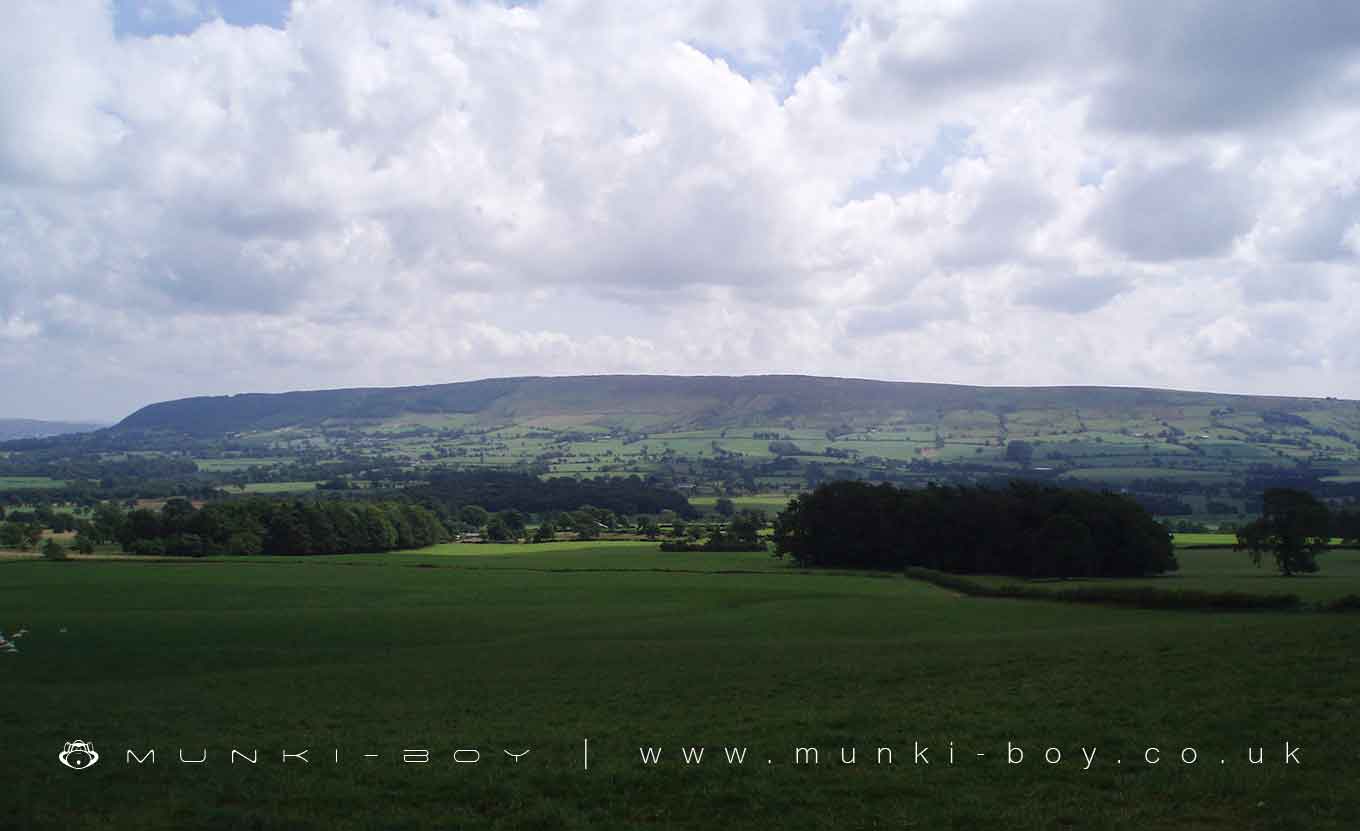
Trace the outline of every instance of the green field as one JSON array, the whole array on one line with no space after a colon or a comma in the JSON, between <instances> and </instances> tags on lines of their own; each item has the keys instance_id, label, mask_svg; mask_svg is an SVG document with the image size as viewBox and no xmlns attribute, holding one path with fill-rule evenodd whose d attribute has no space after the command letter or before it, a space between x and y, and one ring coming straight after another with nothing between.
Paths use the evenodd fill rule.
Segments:
<instances>
[{"instance_id":1,"label":"green field","mask_svg":"<svg viewBox=\"0 0 1360 831\"><path fill-rule=\"evenodd\" d=\"M258 458L237 457L233 458L222 458L198 459L195 463L199 470L210 472L230 472L244 470L253 467L267 467L285 463L287 459L273 458Z\"/></svg>"},{"instance_id":2,"label":"green field","mask_svg":"<svg viewBox=\"0 0 1360 831\"><path fill-rule=\"evenodd\" d=\"M1174 533L1173 538L1174 543L1179 546L1234 546L1237 542L1236 533Z\"/></svg>"},{"instance_id":3,"label":"green field","mask_svg":"<svg viewBox=\"0 0 1360 831\"><path fill-rule=\"evenodd\" d=\"M314 481L299 481L297 482L274 482L250 483L245 485L244 492L248 493L269 494L303 492L315 490L318 483Z\"/></svg>"},{"instance_id":4,"label":"green field","mask_svg":"<svg viewBox=\"0 0 1360 831\"><path fill-rule=\"evenodd\" d=\"M15 476L0 476L0 491L11 490L41 489L58 488L62 487L67 483L62 480L45 477Z\"/></svg>"},{"instance_id":5,"label":"green field","mask_svg":"<svg viewBox=\"0 0 1360 831\"><path fill-rule=\"evenodd\" d=\"M784 510L792 495L773 493L736 496L730 498L737 510L753 510L764 511L772 518L776 514ZM689 499L691 505L704 512L711 512L719 496L694 496Z\"/></svg>"},{"instance_id":6,"label":"green field","mask_svg":"<svg viewBox=\"0 0 1360 831\"><path fill-rule=\"evenodd\" d=\"M0 723L0 828L894 828L1351 829L1360 810L1354 680L1360 670L1360 626L1345 614L1155 612L971 598L900 577L801 573L763 555L664 554L647 544L557 543L540 546L444 546L417 554L201 561L0 562L0 627L30 626L21 654L0 656L6 716ZM91 740L107 761L81 774L58 766L55 753L75 737ZM126 765L125 748L159 750L156 766ZM228 764L231 748L260 749L259 765ZM794 747L819 747L820 765L794 765ZM284 766L280 753L312 747L311 764ZM684 765L680 746L707 746L703 764ZM638 746L663 747L660 766L642 766ZM430 749L430 765L402 764L404 749ZM1281 764L1285 740L1304 749L1299 767ZM722 747L748 747L745 765L727 765ZM931 767L911 764L915 741L930 746ZM477 765L453 764L453 750L481 750ZM1025 748L1025 764L1006 765L1007 741ZM895 748L894 766L872 764L880 746ZM1247 765L1248 747L1265 746L1266 765ZM208 749L207 765L178 764L178 747L191 759ZM1140 761L1148 746L1163 748L1160 766ZM1083 772L1082 746L1098 748L1092 769ZM1063 750L1061 765L1041 761L1049 745ZM857 765L840 764L841 748L857 747ZM1188 745L1200 754L1194 767L1177 758ZM582 740L589 738L590 769L582 770ZM1186 574L1211 562L1186 556ZM958 749L958 764L946 764L949 742ZM517 763L502 751L532 749Z\"/></svg>"},{"instance_id":7,"label":"green field","mask_svg":"<svg viewBox=\"0 0 1360 831\"><path fill-rule=\"evenodd\" d=\"M1350 595L1360 596L1360 549L1331 549L1318 555L1319 572L1312 574L1280 575L1267 555L1259 568L1255 566L1247 553L1224 548L1177 548L1178 571L1167 575L1138 579L1116 579L1019 581L1030 587L1058 590L1091 586L1148 586L1172 591L1187 590L1210 592L1239 592L1251 594L1294 594L1309 602L1324 602ZM1018 582L1014 578L991 576L976 578L981 582L992 585L1001 585ZM1217 537L1222 535L1177 535L1178 541L1187 536Z\"/></svg>"}]
</instances>

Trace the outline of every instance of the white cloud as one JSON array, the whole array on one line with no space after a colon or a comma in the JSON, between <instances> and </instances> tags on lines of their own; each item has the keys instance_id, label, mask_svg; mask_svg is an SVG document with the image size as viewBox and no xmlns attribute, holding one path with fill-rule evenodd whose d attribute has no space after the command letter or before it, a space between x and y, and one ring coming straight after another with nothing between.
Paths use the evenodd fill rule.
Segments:
<instances>
[{"instance_id":1,"label":"white cloud","mask_svg":"<svg viewBox=\"0 0 1360 831\"><path fill-rule=\"evenodd\" d=\"M603 3L569 0L521 6L447 0L296 0L277 27L229 25L211 3L164 0L117 7L158 18L182 35L115 34L115 7L100 0L14 0L0 44L0 383L24 393L3 415L111 416L154 399L190 394L362 384L426 383L503 374L621 371L710 372L782 371L977 383L1116 383L1358 396L1354 262L1360 253L1360 47L1343 4L1260 3L1252 15L1227 2L1126 7L1050 0L998 5L977 2Z\"/></svg>"}]
</instances>

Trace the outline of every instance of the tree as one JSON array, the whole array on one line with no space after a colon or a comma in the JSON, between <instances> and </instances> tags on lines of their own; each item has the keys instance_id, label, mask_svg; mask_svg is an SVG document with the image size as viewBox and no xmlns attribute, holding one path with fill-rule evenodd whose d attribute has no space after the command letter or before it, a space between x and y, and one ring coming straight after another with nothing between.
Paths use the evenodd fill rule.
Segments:
<instances>
[{"instance_id":1,"label":"tree","mask_svg":"<svg viewBox=\"0 0 1360 831\"><path fill-rule=\"evenodd\" d=\"M517 538L525 532L527 525L526 517L520 511L513 509L506 509L496 513L495 517L501 520L509 530L512 536Z\"/></svg>"},{"instance_id":2,"label":"tree","mask_svg":"<svg viewBox=\"0 0 1360 831\"><path fill-rule=\"evenodd\" d=\"M742 510L731 521L728 528L728 532L733 541L740 544L753 545L758 542L759 531L765 524L765 517L763 513L751 510Z\"/></svg>"},{"instance_id":3,"label":"tree","mask_svg":"<svg viewBox=\"0 0 1360 831\"><path fill-rule=\"evenodd\" d=\"M489 514L487 510L477 505L467 505L460 509L458 513L458 520L468 526L475 529L479 529L488 523Z\"/></svg>"},{"instance_id":4,"label":"tree","mask_svg":"<svg viewBox=\"0 0 1360 831\"><path fill-rule=\"evenodd\" d=\"M0 524L0 547L7 548L20 548L24 543L25 539L24 526L18 522L9 521Z\"/></svg>"},{"instance_id":5,"label":"tree","mask_svg":"<svg viewBox=\"0 0 1360 831\"><path fill-rule=\"evenodd\" d=\"M177 497L168 500L161 509L162 521L167 529L182 529L194 515L195 509L189 500Z\"/></svg>"},{"instance_id":6,"label":"tree","mask_svg":"<svg viewBox=\"0 0 1360 831\"><path fill-rule=\"evenodd\" d=\"M716 500L714 507L714 511L719 515L726 518L732 517L735 512L735 507L733 501L725 496Z\"/></svg>"},{"instance_id":7,"label":"tree","mask_svg":"<svg viewBox=\"0 0 1360 831\"><path fill-rule=\"evenodd\" d=\"M1270 488L1264 492L1262 517L1238 529L1235 549L1247 551L1258 568L1265 553L1272 554L1281 573L1286 576L1317 571L1316 555L1327 547L1330 536L1330 516L1326 505L1307 492L1288 488Z\"/></svg>"},{"instance_id":8,"label":"tree","mask_svg":"<svg viewBox=\"0 0 1360 831\"><path fill-rule=\"evenodd\" d=\"M77 535L75 542L75 549L80 553L84 555L94 554L95 548L95 544L88 534L82 533Z\"/></svg>"},{"instance_id":9,"label":"tree","mask_svg":"<svg viewBox=\"0 0 1360 831\"><path fill-rule=\"evenodd\" d=\"M1055 514L1047 519L1039 531L1033 565L1035 577L1064 576L1086 576L1094 572L1093 539L1089 529L1081 520L1068 514Z\"/></svg>"},{"instance_id":10,"label":"tree","mask_svg":"<svg viewBox=\"0 0 1360 831\"><path fill-rule=\"evenodd\" d=\"M1360 510L1348 510L1332 513L1332 536L1341 537L1348 546L1360 543Z\"/></svg>"},{"instance_id":11,"label":"tree","mask_svg":"<svg viewBox=\"0 0 1360 831\"><path fill-rule=\"evenodd\" d=\"M601 524L595 517L593 513L587 510L581 510L572 513L573 527L579 540L593 540L599 537Z\"/></svg>"},{"instance_id":12,"label":"tree","mask_svg":"<svg viewBox=\"0 0 1360 831\"><path fill-rule=\"evenodd\" d=\"M549 520L544 520L538 527L533 537L533 542L548 542L555 540L555 525Z\"/></svg>"},{"instance_id":13,"label":"tree","mask_svg":"<svg viewBox=\"0 0 1360 831\"><path fill-rule=\"evenodd\" d=\"M487 520L486 527L486 538L494 542L509 542L515 538L515 533L510 526L499 513Z\"/></svg>"},{"instance_id":14,"label":"tree","mask_svg":"<svg viewBox=\"0 0 1360 831\"><path fill-rule=\"evenodd\" d=\"M65 546L54 539L48 538L43 543L41 547L41 553L44 559L56 561L67 559L67 552Z\"/></svg>"}]
</instances>

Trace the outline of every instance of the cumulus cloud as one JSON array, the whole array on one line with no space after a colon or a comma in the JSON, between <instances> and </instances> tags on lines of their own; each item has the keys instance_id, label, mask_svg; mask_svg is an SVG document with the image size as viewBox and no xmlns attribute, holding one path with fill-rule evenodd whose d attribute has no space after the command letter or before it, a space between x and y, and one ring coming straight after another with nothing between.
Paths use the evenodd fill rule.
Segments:
<instances>
[{"instance_id":1,"label":"cumulus cloud","mask_svg":"<svg viewBox=\"0 0 1360 831\"><path fill-rule=\"evenodd\" d=\"M1094 230L1109 247L1134 259L1154 261L1213 256L1226 253L1236 238L1252 228L1251 196L1241 170L1217 169L1204 160L1192 160L1151 167L1132 162L1105 178L1107 193L1091 217Z\"/></svg>"},{"instance_id":2,"label":"cumulus cloud","mask_svg":"<svg viewBox=\"0 0 1360 831\"><path fill-rule=\"evenodd\" d=\"M1007 3L808 0L792 3L385 0L249 0L13 0L0 46L0 383L23 391L2 415L114 417L151 400L190 394L367 384L429 383L504 374L593 372L801 372L972 383L1115 383L1357 396L1354 259L1360 254L1360 30L1349 6L1322 2L1096 4L1066 0Z\"/></svg>"},{"instance_id":3,"label":"cumulus cloud","mask_svg":"<svg viewBox=\"0 0 1360 831\"><path fill-rule=\"evenodd\" d=\"M1355 60L1360 38L1360 6L1323 0L1267 0L1246 4L1226 2L1183 3L1176 0L1156 0L1134 4L1106 3L1100 16L1098 43L1108 57L1103 79L1094 88L1092 116L1095 124L1119 130L1173 134L1247 129L1302 116L1337 96L1353 96L1360 88L1343 73Z\"/></svg>"},{"instance_id":4,"label":"cumulus cloud","mask_svg":"<svg viewBox=\"0 0 1360 831\"><path fill-rule=\"evenodd\" d=\"M1023 304L1070 314L1080 314L1098 309L1132 287L1127 279L1111 275L1096 275L1092 276L1045 276L1024 285L1017 294L1017 301Z\"/></svg>"}]
</instances>

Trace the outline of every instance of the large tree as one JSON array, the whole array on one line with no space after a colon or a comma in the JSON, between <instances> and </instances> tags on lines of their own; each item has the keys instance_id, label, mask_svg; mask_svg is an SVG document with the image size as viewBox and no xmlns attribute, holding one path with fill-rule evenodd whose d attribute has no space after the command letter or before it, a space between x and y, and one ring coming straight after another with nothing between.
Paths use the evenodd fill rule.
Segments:
<instances>
[{"instance_id":1,"label":"large tree","mask_svg":"<svg viewBox=\"0 0 1360 831\"><path fill-rule=\"evenodd\" d=\"M1286 488L1274 488L1264 491L1262 516L1237 531L1237 550L1246 550L1259 567L1264 555L1268 553L1273 556L1281 573L1286 576L1317 571L1316 554L1325 549L1330 537L1330 517L1327 507L1308 492Z\"/></svg>"},{"instance_id":2,"label":"large tree","mask_svg":"<svg viewBox=\"0 0 1360 831\"><path fill-rule=\"evenodd\" d=\"M759 542L759 530L765 526L766 522L764 513L751 510L742 510L729 523L728 532L733 541L739 544L754 546Z\"/></svg>"}]
</instances>

